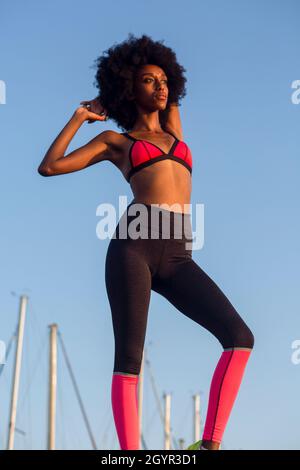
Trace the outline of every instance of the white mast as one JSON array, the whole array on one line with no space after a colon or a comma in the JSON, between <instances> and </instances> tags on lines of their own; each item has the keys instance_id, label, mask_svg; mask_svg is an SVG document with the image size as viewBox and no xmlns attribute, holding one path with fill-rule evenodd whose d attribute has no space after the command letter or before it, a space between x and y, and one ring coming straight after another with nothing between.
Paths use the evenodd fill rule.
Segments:
<instances>
[{"instance_id":1,"label":"white mast","mask_svg":"<svg viewBox=\"0 0 300 470\"><path fill-rule=\"evenodd\" d=\"M142 418L143 398L143 391L144 371L144 352L143 355L141 367L141 369L138 380L138 406L139 426L139 448L141 451L142 447Z\"/></svg>"},{"instance_id":2,"label":"white mast","mask_svg":"<svg viewBox=\"0 0 300 470\"><path fill-rule=\"evenodd\" d=\"M171 438L170 431L170 419L171 399L171 395L169 394L164 394L165 404L165 411L164 430L164 450L170 450L171 446L171 441L170 436Z\"/></svg>"},{"instance_id":3,"label":"white mast","mask_svg":"<svg viewBox=\"0 0 300 470\"><path fill-rule=\"evenodd\" d=\"M57 376L57 324L51 324L50 327L50 344L49 367L49 394L48 427L48 450L55 450L55 431L56 409L56 398Z\"/></svg>"},{"instance_id":4,"label":"white mast","mask_svg":"<svg viewBox=\"0 0 300 470\"><path fill-rule=\"evenodd\" d=\"M15 366L14 370L12 391L10 413L9 430L8 435L7 450L12 450L14 446L14 437L16 422L17 406L21 367L22 357L23 342L26 310L28 297L25 295L20 296L19 313L19 319L18 332L17 345L15 359Z\"/></svg>"},{"instance_id":5,"label":"white mast","mask_svg":"<svg viewBox=\"0 0 300 470\"><path fill-rule=\"evenodd\" d=\"M194 406L194 442L199 441L200 439L200 395L198 394L194 395L193 394Z\"/></svg>"}]
</instances>

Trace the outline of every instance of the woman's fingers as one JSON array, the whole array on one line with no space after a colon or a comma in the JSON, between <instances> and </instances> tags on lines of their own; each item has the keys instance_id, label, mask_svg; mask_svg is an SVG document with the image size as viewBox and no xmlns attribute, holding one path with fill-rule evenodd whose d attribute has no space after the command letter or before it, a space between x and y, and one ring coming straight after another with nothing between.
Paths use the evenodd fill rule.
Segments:
<instances>
[{"instance_id":1,"label":"woman's fingers","mask_svg":"<svg viewBox=\"0 0 300 470\"><path fill-rule=\"evenodd\" d=\"M94 113L101 114L101 112L105 112L105 111L102 106L100 106L98 102L94 100L91 101L81 101L80 104L82 104L84 108L85 107L90 111Z\"/></svg>"},{"instance_id":2,"label":"woman's fingers","mask_svg":"<svg viewBox=\"0 0 300 470\"><path fill-rule=\"evenodd\" d=\"M92 120L97 120L102 121L106 120L106 114L100 115L96 113L92 112L89 112L88 116L89 120L94 119Z\"/></svg>"},{"instance_id":3,"label":"woman's fingers","mask_svg":"<svg viewBox=\"0 0 300 470\"><path fill-rule=\"evenodd\" d=\"M102 107L97 99L93 99L95 100L82 100L80 103L83 107L87 109L88 113L88 118L87 123L91 123L97 120L100 121L104 121L108 119L107 115L107 111Z\"/></svg>"}]
</instances>

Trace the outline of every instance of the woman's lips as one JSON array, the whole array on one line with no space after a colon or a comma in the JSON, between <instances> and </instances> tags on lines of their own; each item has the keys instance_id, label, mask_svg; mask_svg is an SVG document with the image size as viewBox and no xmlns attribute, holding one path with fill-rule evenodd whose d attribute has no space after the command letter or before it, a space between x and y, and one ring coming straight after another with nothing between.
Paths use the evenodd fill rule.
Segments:
<instances>
[{"instance_id":1,"label":"woman's lips","mask_svg":"<svg viewBox=\"0 0 300 470\"><path fill-rule=\"evenodd\" d=\"M165 100L166 98L166 96L164 95L156 95L155 98L161 100Z\"/></svg>"}]
</instances>

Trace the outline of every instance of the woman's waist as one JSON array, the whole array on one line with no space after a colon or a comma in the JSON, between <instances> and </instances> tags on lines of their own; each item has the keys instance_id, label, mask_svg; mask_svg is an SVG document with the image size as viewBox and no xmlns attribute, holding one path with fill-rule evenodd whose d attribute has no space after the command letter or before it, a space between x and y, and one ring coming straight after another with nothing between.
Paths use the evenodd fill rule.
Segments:
<instances>
[{"instance_id":1,"label":"woman's waist","mask_svg":"<svg viewBox=\"0 0 300 470\"><path fill-rule=\"evenodd\" d=\"M144 204L148 206L152 206L156 207L157 206L171 212L190 214L191 210L190 193L186 197L180 198L178 196L169 194L165 196L162 194L158 197L156 197L151 190L151 196L146 194L142 194L140 195L134 192L134 198L130 204L134 203L139 204Z\"/></svg>"},{"instance_id":2,"label":"woman's waist","mask_svg":"<svg viewBox=\"0 0 300 470\"><path fill-rule=\"evenodd\" d=\"M191 190L192 188L190 179L186 180L187 178L175 179L165 174L155 175L155 178L148 178L144 175L143 181L135 181L133 176L131 187L135 201L140 203L151 204L157 204L169 210L176 212L189 212L189 208L191 197Z\"/></svg>"},{"instance_id":3,"label":"woman's waist","mask_svg":"<svg viewBox=\"0 0 300 470\"><path fill-rule=\"evenodd\" d=\"M169 239L167 238L186 240L192 240L191 213L172 210L172 207L162 204L154 203L150 204L133 199L126 209L118 223L117 233L121 227L127 236L132 236L132 238L158 238Z\"/></svg>"}]
</instances>

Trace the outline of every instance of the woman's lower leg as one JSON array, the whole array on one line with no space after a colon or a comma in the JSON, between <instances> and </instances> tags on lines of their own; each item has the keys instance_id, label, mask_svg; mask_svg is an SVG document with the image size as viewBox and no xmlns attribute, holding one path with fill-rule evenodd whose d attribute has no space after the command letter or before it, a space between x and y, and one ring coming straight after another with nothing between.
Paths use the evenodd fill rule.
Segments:
<instances>
[{"instance_id":1,"label":"woman's lower leg","mask_svg":"<svg viewBox=\"0 0 300 470\"><path fill-rule=\"evenodd\" d=\"M114 372L112 379L111 395L113 414L117 433L121 450L139 450L139 429L138 406L138 394L137 396L138 375L122 373L123 372Z\"/></svg>"},{"instance_id":2,"label":"woman's lower leg","mask_svg":"<svg viewBox=\"0 0 300 470\"><path fill-rule=\"evenodd\" d=\"M251 348L242 347L240 348L237 347L224 350L216 367L211 383L207 415L203 435L203 446L211 449L215 449L219 447L232 409L240 386L246 365L252 350Z\"/></svg>"}]
</instances>

